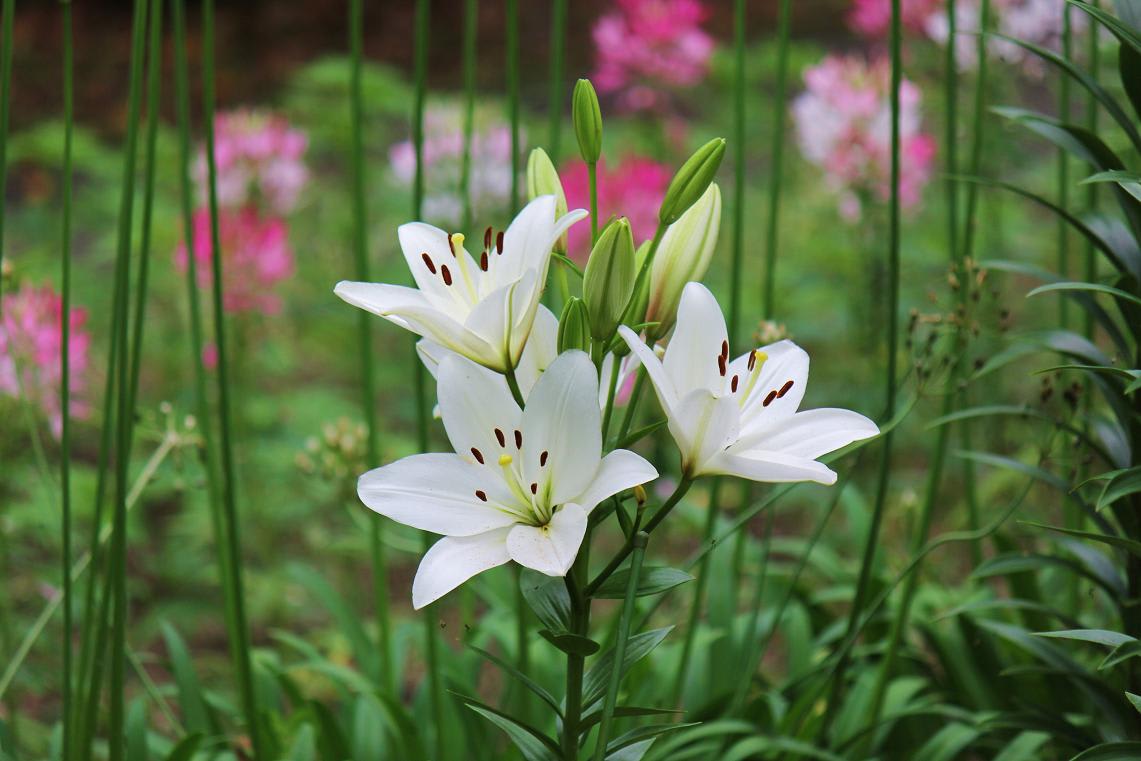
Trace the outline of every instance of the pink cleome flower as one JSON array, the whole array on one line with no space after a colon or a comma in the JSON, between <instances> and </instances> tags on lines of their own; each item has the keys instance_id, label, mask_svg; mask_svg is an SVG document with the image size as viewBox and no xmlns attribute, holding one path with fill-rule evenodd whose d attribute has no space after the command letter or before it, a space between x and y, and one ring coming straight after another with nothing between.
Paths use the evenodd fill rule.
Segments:
<instances>
[{"instance_id":1,"label":"pink cleome flower","mask_svg":"<svg viewBox=\"0 0 1141 761\"><path fill-rule=\"evenodd\" d=\"M849 23L853 30L865 37L873 39L884 38L889 34L891 17L891 0L854 0L848 18ZM901 26L908 31L918 33L925 33L929 18L942 11L946 0L901 0Z\"/></svg>"},{"instance_id":2,"label":"pink cleome flower","mask_svg":"<svg viewBox=\"0 0 1141 761\"><path fill-rule=\"evenodd\" d=\"M798 142L805 158L823 169L829 186L838 194L841 214L850 221L856 221L861 215L860 197L870 195L885 201L890 195L890 69L885 59L869 64L861 57L833 55L806 71L804 76L807 89L794 100L792 108ZM916 85L904 79L901 86L901 202L906 209L919 203L922 190L929 178L936 147L934 139L921 131L920 92Z\"/></svg>"},{"instance_id":3,"label":"pink cleome flower","mask_svg":"<svg viewBox=\"0 0 1141 761\"><path fill-rule=\"evenodd\" d=\"M646 158L633 156L624 158L614 170L608 170L604 161L599 163L597 181L598 189L599 227L603 225L613 216L625 216L629 219L636 244L651 238L657 225L658 211L664 194L672 175L667 166ZM560 174L569 208L590 208L587 166L579 160L568 164ZM585 261L589 254L590 244L590 226L585 223L570 227L568 241L570 256L578 261Z\"/></svg>"},{"instance_id":4,"label":"pink cleome flower","mask_svg":"<svg viewBox=\"0 0 1141 761\"><path fill-rule=\"evenodd\" d=\"M293 210L309 177L303 158L309 142L305 133L291 126L284 117L254 109L241 109L217 115L215 119L215 158L217 169L217 189L219 204L233 209L257 202L277 214L286 214ZM195 170L201 203L205 205L207 188L207 163L204 149L199 155Z\"/></svg>"},{"instance_id":5,"label":"pink cleome flower","mask_svg":"<svg viewBox=\"0 0 1141 761\"><path fill-rule=\"evenodd\" d=\"M61 384L62 299L48 284L38 288L27 285L3 297L3 317L0 323L0 394L26 400L40 409L46 417L54 434L59 436L62 426L60 398ZM89 413L89 408L83 397L87 385L88 357L91 336L84 328L87 318L86 309L72 308L69 315L70 413L74 418L85 418Z\"/></svg>"},{"instance_id":6,"label":"pink cleome flower","mask_svg":"<svg viewBox=\"0 0 1141 761\"><path fill-rule=\"evenodd\" d=\"M222 250L224 283L223 306L230 313L255 312L275 314L281 310L281 298L270 289L293 274L294 258L288 243L286 223L278 217L262 216L252 205L241 208L222 210L219 217L219 233ZM212 285L212 255L210 217L208 210L200 209L194 213L193 226L194 253L199 286L206 289ZM188 267L187 252L183 244L175 252L176 267L184 273Z\"/></svg>"},{"instance_id":7,"label":"pink cleome flower","mask_svg":"<svg viewBox=\"0 0 1141 761\"><path fill-rule=\"evenodd\" d=\"M714 44L713 39L700 27L708 13L700 0L616 0L616 10L599 18L592 31L597 56L592 81L601 93L617 94L619 107L629 111L662 111L668 104L668 93L673 90L695 86L705 78Z\"/></svg>"}]
</instances>

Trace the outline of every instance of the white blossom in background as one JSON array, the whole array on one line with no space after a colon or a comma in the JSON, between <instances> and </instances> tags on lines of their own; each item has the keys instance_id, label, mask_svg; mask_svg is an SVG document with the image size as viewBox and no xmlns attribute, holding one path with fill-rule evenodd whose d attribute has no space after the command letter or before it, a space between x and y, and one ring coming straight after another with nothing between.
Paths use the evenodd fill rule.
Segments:
<instances>
[{"instance_id":1,"label":"white blossom in background","mask_svg":"<svg viewBox=\"0 0 1141 761\"><path fill-rule=\"evenodd\" d=\"M675 330L661 359L627 326L619 328L620 334L644 366L668 419L669 429L682 454L683 473L690 478L708 474L730 475L761 482L813 481L824 484L835 483L836 473L816 459L854 442L878 435L877 424L859 413L843 409L826 408L798 411L808 380L809 358L805 351L787 339L730 359L726 325L718 303L706 286L690 282L683 291Z\"/></svg>"},{"instance_id":2,"label":"white blossom in background","mask_svg":"<svg viewBox=\"0 0 1141 761\"><path fill-rule=\"evenodd\" d=\"M502 376L454 354L444 357L438 368L438 396L445 430L455 452L414 455L366 473L359 479L358 494L367 507L402 524L445 536L424 555L413 583L413 606L419 610L478 573L511 561L551 576L565 576L578 553L586 531L589 513L602 499L657 478L657 470L639 455L621 448L603 456L597 373L586 353L571 350L558 357L534 384L522 410L513 398Z\"/></svg>"}]
</instances>

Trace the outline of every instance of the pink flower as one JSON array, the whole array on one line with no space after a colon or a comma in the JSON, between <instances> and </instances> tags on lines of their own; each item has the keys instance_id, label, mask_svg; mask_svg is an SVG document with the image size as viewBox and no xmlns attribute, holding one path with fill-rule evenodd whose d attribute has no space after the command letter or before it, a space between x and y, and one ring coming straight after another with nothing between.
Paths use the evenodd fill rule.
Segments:
<instances>
[{"instance_id":1,"label":"pink flower","mask_svg":"<svg viewBox=\"0 0 1141 761\"><path fill-rule=\"evenodd\" d=\"M60 399L61 381L62 300L48 284L38 288L26 286L3 297L3 318L0 324L0 394L16 398L22 398L39 408L47 418L54 435L59 436L62 426ZM90 335L83 329L88 315L83 308L72 308L69 315L70 413L75 418L87 417L90 409L83 398L86 388Z\"/></svg>"},{"instance_id":2,"label":"pink flower","mask_svg":"<svg viewBox=\"0 0 1141 761\"><path fill-rule=\"evenodd\" d=\"M860 198L869 195L884 201L890 197L890 172L891 156L890 69L885 59L869 64L861 57L830 56L805 72L806 90L795 99L792 108L799 146L805 158L823 169L829 186L837 194L841 216L850 221L856 221L861 215ZM921 131L921 94L916 84L904 79L900 89L901 172L900 187L902 205L908 209L918 204L923 188L929 179L936 148L934 138Z\"/></svg>"},{"instance_id":3,"label":"pink flower","mask_svg":"<svg viewBox=\"0 0 1141 761\"><path fill-rule=\"evenodd\" d=\"M423 147L426 192L423 204L423 219L456 228L461 224L463 213L461 183L464 143L462 110L451 104L430 106L425 113L425 137ZM509 201L511 186L511 135L508 127L499 122L494 122L473 131L470 159L470 194L474 216L481 218L502 211ZM390 168L400 185L411 186L415 175L415 148L410 140L391 146L389 153Z\"/></svg>"},{"instance_id":4,"label":"pink flower","mask_svg":"<svg viewBox=\"0 0 1141 761\"><path fill-rule=\"evenodd\" d=\"M281 308L281 298L270 289L293 274L294 264L293 255L288 243L286 225L279 217L262 217L254 207L248 207L222 210L219 219L219 232L223 258L222 266L224 282L223 305L227 312L258 312L275 315ZM199 286L206 289L212 285L212 253L209 210L200 209L195 212L193 221L194 251ZM188 265L185 246L181 244L175 253L176 266L184 273Z\"/></svg>"},{"instance_id":5,"label":"pink flower","mask_svg":"<svg viewBox=\"0 0 1141 761\"><path fill-rule=\"evenodd\" d=\"M657 224L658 212L665 190L672 176L669 168L652 160L639 157L627 157L613 170L609 172L604 161L598 165L598 190L599 228L614 216L625 216L629 219L636 244L652 237ZM587 165L580 161L569 162L560 174L569 208L590 208ZM568 245L571 258L584 262L590 253L590 228L585 224L572 226L569 231Z\"/></svg>"},{"instance_id":6,"label":"pink flower","mask_svg":"<svg viewBox=\"0 0 1141 761\"><path fill-rule=\"evenodd\" d=\"M712 39L700 26L708 14L700 0L617 0L615 11L599 18L592 31L596 49L596 67L591 79L600 92L618 95L619 107L629 111L663 111L668 104L670 91L695 86L705 78L714 44Z\"/></svg>"},{"instance_id":7,"label":"pink flower","mask_svg":"<svg viewBox=\"0 0 1141 761\"><path fill-rule=\"evenodd\" d=\"M303 158L309 141L303 132L294 128L281 116L249 109L241 109L217 115L215 119L215 158L217 169L217 190L219 205L234 209L255 203L262 204L275 214L287 214L294 208L309 176ZM195 172L201 203L206 205L207 171L205 152L201 150Z\"/></svg>"},{"instance_id":8,"label":"pink flower","mask_svg":"<svg viewBox=\"0 0 1141 761\"><path fill-rule=\"evenodd\" d=\"M890 31L891 11L891 0L854 0L848 19L850 26L858 33L867 38L878 39L887 37ZM908 32L925 33L928 19L933 15L942 11L945 0L901 0L901 24Z\"/></svg>"}]
</instances>

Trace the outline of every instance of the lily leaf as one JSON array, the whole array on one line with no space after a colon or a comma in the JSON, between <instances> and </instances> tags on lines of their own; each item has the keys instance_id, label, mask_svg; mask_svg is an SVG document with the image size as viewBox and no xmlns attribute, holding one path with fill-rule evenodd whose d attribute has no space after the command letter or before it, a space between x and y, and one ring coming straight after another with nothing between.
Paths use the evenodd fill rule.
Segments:
<instances>
[{"instance_id":1,"label":"lily leaf","mask_svg":"<svg viewBox=\"0 0 1141 761\"><path fill-rule=\"evenodd\" d=\"M1141 758L1141 742L1115 742L1101 744L1073 756L1069 761L1136 761L1137 758Z\"/></svg>"},{"instance_id":2,"label":"lily leaf","mask_svg":"<svg viewBox=\"0 0 1141 761\"><path fill-rule=\"evenodd\" d=\"M571 606L569 594L566 588L564 579L549 576L530 569L523 569L519 581L521 590L528 605L547 629L557 633L567 632L570 628Z\"/></svg>"},{"instance_id":3,"label":"lily leaf","mask_svg":"<svg viewBox=\"0 0 1141 761\"><path fill-rule=\"evenodd\" d=\"M490 721L502 730L519 750L526 761L557 761L561 758L559 745L551 738L531 725L518 721L499 710L468 696L453 693L470 709Z\"/></svg>"},{"instance_id":4,"label":"lily leaf","mask_svg":"<svg viewBox=\"0 0 1141 761\"><path fill-rule=\"evenodd\" d=\"M1118 500L1141 491L1141 466L1136 466L1132 468L1116 472L1104 487L1096 502L1096 509L1100 510L1112 504Z\"/></svg>"},{"instance_id":5,"label":"lily leaf","mask_svg":"<svg viewBox=\"0 0 1141 761\"><path fill-rule=\"evenodd\" d=\"M1034 636L1063 639L1086 642L1103 645L1115 648L1128 642L1137 642L1136 638L1122 633L1101 629L1076 629L1045 632L1035 632Z\"/></svg>"},{"instance_id":6,"label":"lily leaf","mask_svg":"<svg viewBox=\"0 0 1141 761\"><path fill-rule=\"evenodd\" d=\"M601 646L595 641L583 636L567 632L553 632L547 629L543 629L538 631L542 637L564 653L586 657L597 653Z\"/></svg>"},{"instance_id":7,"label":"lily leaf","mask_svg":"<svg viewBox=\"0 0 1141 761\"><path fill-rule=\"evenodd\" d=\"M524 685L554 710L557 715L562 716L562 710L557 700L543 687L509 663L501 658L477 646L470 645L471 649Z\"/></svg>"},{"instance_id":8,"label":"lily leaf","mask_svg":"<svg viewBox=\"0 0 1141 761\"><path fill-rule=\"evenodd\" d=\"M665 567L654 567L641 569L635 593L638 597L658 594L693 580L693 576L681 570ZM600 599L624 599L631 571L627 568L614 573L600 586L593 596Z\"/></svg>"},{"instance_id":9,"label":"lily leaf","mask_svg":"<svg viewBox=\"0 0 1141 761\"><path fill-rule=\"evenodd\" d=\"M585 708L601 699L605 694L614 665L614 650L610 649L603 653L586 674L584 679L582 703ZM623 677L636 662L650 653L673 630L673 625L635 635L629 639L620 668L620 672Z\"/></svg>"}]
</instances>

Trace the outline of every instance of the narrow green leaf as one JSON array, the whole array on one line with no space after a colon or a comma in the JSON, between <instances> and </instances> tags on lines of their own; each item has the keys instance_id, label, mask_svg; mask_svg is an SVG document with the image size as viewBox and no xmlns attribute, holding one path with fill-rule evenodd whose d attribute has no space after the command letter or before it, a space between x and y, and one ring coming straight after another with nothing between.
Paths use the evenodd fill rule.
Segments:
<instances>
[{"instance_id":1,"label":"narrow green leaf","mask_svg":"<svg viewBox=\"0 0 1141 761\"><path fill-rule=\"evenodd\" d=\"M693 580L693 576L681 570L665 567L654 567L642 569L638 582L638 586L635 593L638 597L658 594ZM592 596L601 599L622 599L625 595L625 589L629 579L630 570L626 568L616 572L603 583Z\"/></svg>"},{"instance_id":2,"label":"narrow green leaf","mask_svg":"<svg viewBox=\"0 0 1141 761\"><path fill-rule=\"evenodd\" d=\"M1053 526L1027 521L1022 524L1058 533L1099 542L1125 550L1136 557L1141 558L1141 542L1121 537Z\"/></svg>"},{"instance_id":3,"label":"narrow green leaf","mask_svg":"<svg viewBox=\"0 0 1141 761\"><path fill-rule=\"evenodd\" d=\"M551 707L558 716L563 716L562 709L558 702L550 692L509 663L503 659L483 649L473 645L468 645L471 649L521 683Z\"/></svg>"},{"instance_id":4,"label":"narrow green leaf","mask_svg":"<svg viewBox=\"0 0 1141 761\"><path fill-rule=\"evenodd\" d=\"M473 699L461 696L466 706L499 727L519 750L527 761L560 761L559 747L552 739L535 728L517 721L500 711Z\"/></svg>"},{"instance_id":5,"label":"narrow green leaf","mask_svg":"<svg viewBox=\"0 0 1141 761\"><path fill-rule=\"evenodd\" d=\"M1098 283L1080 282L1059 282L1040 286L1027 293L1027 297L1033 296L1048 292L1059 291L1090 291L1104 294L1136 304L1141 306L1141 298L1120 289Z\"/></svg>"},{"instance_id":6,"label":"narrow green leaf","mask_svg":"<svg viewBox=\"0 0 1141 761\"><path fill-rule=\"evenodd\" d=\"M610 649L601 655L586 674L584 679L582 705L587 708L604 696L614 664L614 650ZM635 635L630 638L620 669L623 676L627 673L633 664L650 653L673 630L673 625Z\"/></svg>"},{"instance_id":7,"label":"narrow green leaf","mask_svg":"<svg viewBox=\"0 0 1141 761\"><path fill-rule=\"evenodd\" d=\"M1136 710L1141 714L1141 697L1133 693L1126 691L1125 694L1127 698Z\"/></svg>"},{"instance_id":8,"label":"narrow green leaf","mask_svg":"<svg viewBox=\"0 0 1141 761\"><path fill-rule=\"evenodd\" d=\"M1141 642L1137 640L1123 643L1112 650L1098 666L1098 670L1102 670L1110 668L1131 659L1135 657L1141 656Z\"/></svg>"},{"instance_id":9,"label":"narrow green leaf","mask_svg":"<svg viewBox=\"0 0 1141 761\"><path fill-rule=\"evenodd\" d=\"M570 631L570 614L571 608L569 594L566 589L564 579L551 577L533 570L524 568L520 575L519 583L524 597L528 605L547 629L553 632L561 633Z\"/></svg>"},{"instance_id":10,"label":"narrow green leaf","mask_svg":"<svg viewBox=\"0 0 1141 761\"><path fill-rule=\"evenodd\" d=\"M633 706L618 706L614 708L613 717L620 718L669 715L682 713L682 709L669 709ZM603 712L601 707L583 715L580 721L580 726L584 732L599 721Z\"/></svg>"},{"instance_id":11,"label":"narrow green leaf","mask_svg":"<svg viewBox=\"0 0 1141 761\"><path fill-rule=\"evenodd\" d=\"M1141 174L1123 170L1112 170L1096 173L1082 180L1079 184L1114 183L1139 200L1141 200Z\"/></svg>"},{"instance_id":12,"label":"narrow green leaf","mask_svg":"<svg viewBox=\"0 0 1141 761\"><path fill-rule=\"evenodd\" d=\"M216 729L209 720L201 686L185 643L177 632L169 623L164 621L161 625L162 632L178 692L178 701L183 723L190 732L205 734L210 734Z\"/></svg>"},{"instance_id":13,"label":"narrow green leaf","mask_svg":"<svg viewBox=\"0 0 1141 761\"><path fill-rule=\"evenodd\" d=\"M191 761L197 751L202 739L202 734L194 733L188 735L178 742L165 758L165 761Z\"/></svg>"},{"instance_id":14,"label":"narrow green leaf","mask_svg":"<svg viewBox=\"0 0 1141 761\"><path fill-rule=\"evenodd\" d=\"M1096 509L1100 510L1127 496L1141 492L1141 466L1134 467L1117 472L1105 485L1096 502Z\"/></svg>"},{"instance_id":15,"label":"narrow green leaf","mask_svg":"<svg viewBox=\"0 0 1141 761\"><path fill-rule=\"evenodd\" d=\"M126 761L147 761L148 757L147 734L147 720L146 705L143 697L133 701L128 712L126 723Z\"/></svg>"},{"instance_id":16,"label":"narrow green leaf","mask_svg":"<svg viewBox=\"0 0 1141 761\"><path fill-rule=\"evenodd\" d=\"M538 633L555 647L564 653L586 657L597 653L602 646L587 637L567 632L553 632L547 629L541 629Z\"/></svg>"},{"instance_id":17,"label":"narrow green leaf","mask_svg":"<svg viewBox=\"0 0 1141 761\"><path fill-rule=\"evenodd\" d=\"M1089 749L1072 757L1069 761L1135 761L1141 757L1141 742L1116 742L1102 744Z\"/></svg>"},{"instance_id":18,"label":"narrow green leaf","mask_svg":"<svg viewBox=\"0 0 1141 761\"><path fill-rule=\"evenodd\" d=\"M1041 757L1040 748L1052 737L1047 733L1035 731L1026 731L1020 733L1010 742L994 757L993 761L1036 761Z\"/></svg>"},{"instance_id":19,"label":"narrow green leaf","mask_svg":"<svg viewBox=\"0 0 1141 761\"><path fill-rule=\"evenodd\" d=\"M663 734L699 725L700 721L683 723L655 724L639 726L615 738L608 743L606 749L606 758L611 758L616 751L659 736Z\"/></svg>"},{"instance_id":20,"label":"narrow green leaf","mask_svg":"<svg viewBox=\"0 0 1141 761\"><path fill-rule=\"evenodd\" d=\"M1115 648L1128 642L1138 642L1136 638L1122 633L1100 629L1076 629L1074 630L1067 630L1044 632L1034 632L1035 636L1087 642L1104 645Z\"/></svg>"}]
</instances>

